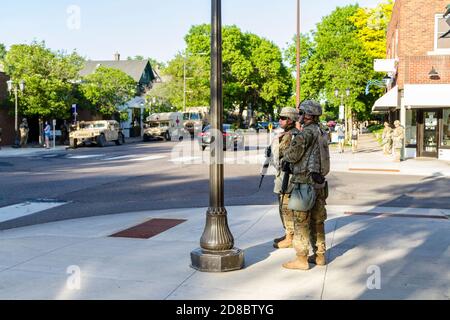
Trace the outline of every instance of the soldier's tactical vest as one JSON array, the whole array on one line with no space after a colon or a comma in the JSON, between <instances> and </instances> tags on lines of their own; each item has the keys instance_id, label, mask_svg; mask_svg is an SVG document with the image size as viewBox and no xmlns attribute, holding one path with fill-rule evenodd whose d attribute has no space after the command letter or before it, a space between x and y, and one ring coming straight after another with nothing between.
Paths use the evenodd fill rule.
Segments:
<instances>
[{"instance_id":1,"label":"soldier's tactical vest","mask_svg":"<svg viewBox=\"0 0 450 320\"><path fill-rule=\"evenodd\" d=\"M304 128L304 131L300 134L306 134L312 137L312 139L307 139L309 140L306 145L306 152L300 161L294 164L293 169L293 174L297 176L302 176L306 177L310 174L314 172L319 173L321 172L321 163L320 150L318 141L319 133L319 128L317 124L312 124Z\"/></svg>"}]
</instances>

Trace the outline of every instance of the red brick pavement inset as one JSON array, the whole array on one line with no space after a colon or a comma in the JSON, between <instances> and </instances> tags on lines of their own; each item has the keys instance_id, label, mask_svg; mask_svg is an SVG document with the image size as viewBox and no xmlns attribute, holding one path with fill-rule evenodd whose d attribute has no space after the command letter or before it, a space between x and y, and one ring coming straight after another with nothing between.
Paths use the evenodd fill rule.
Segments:
<instances>
[{"instance_id":1,"label":"red brick pavement inset","mask_svg":"<svg viewBox=\"0 0 450 320\"><path fill-rule=\"evenodd\" d=\"M152 219L148 221L128 229L119 232L110 236L111 237L131 238L144 239L148 239L166 231L178 225L187 221L188 220L166 219Z\"/></svg>"}]
</instances>

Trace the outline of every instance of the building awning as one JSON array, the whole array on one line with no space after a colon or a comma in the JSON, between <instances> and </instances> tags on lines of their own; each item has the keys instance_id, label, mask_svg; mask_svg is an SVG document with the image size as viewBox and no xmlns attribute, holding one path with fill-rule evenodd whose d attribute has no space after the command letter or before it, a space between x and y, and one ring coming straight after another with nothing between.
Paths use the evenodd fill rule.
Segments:
<instances>
[{"instance_id":1,"label":"building awning","mask_svg":"<svg viewBox=\"0 0 450 320\"><path fill-rule=\"evenodd\" d=\"M398 86L396 86L390 90L384 95L376 101L372 109L372 113L382 113L387 112L392 108L398 108Z\"/></svg>"},{"instance_id":2,"label":"building awning","mask_svg":"<svg viewBox=\"0 0 450 320\"><path fill-rule=\"evenodd\" d=\"M406 107L417 108L448 107L450 107L450 84L404 84L404 104Z\"/></svg>"}]
</instances>

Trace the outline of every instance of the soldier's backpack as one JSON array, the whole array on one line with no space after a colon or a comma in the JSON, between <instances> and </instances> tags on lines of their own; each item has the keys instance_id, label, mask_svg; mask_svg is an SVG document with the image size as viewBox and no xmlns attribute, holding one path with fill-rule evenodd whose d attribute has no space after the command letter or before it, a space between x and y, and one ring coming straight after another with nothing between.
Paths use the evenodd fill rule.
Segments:
<instances>
[{"instance_id":1,"label":"soldier's backpack","mask_svg":"<svg viewBox=\"0 0 450 320\"><path fill-rule=\"evenodd\" d=\"M330 161L329 140L329 136L328 132L323 129L319 127L319 130L318 141L320 153L321 167L321 175L325 177L329 174L330 170Z\"/></svg>"}]
</instances>

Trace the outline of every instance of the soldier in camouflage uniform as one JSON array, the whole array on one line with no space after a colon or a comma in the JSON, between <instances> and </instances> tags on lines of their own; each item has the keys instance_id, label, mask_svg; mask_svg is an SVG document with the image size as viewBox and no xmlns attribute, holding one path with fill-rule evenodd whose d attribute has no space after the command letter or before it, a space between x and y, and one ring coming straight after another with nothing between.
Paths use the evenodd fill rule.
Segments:
<instances>
[{"instance_id":1,"label":"soldier in camouflage uniform","mask_svg":"<svg viewBox=\"0 0 450 320\"><path fill-rule=\"evenodd\" d=\"M293 172L292 182L296 184L309 184L314 186L316 190L316 198L314 206L311 210L306 212L298 211L293 211L294 219L294 232L293 245L296 251L297 259L293 261L283 264L283 268L305 270L309 269L309 262L319 265L326 265L325 256L326 249L325 236L325 228L324 223L327 217L327 212L325 207L328 190L324 183L318 189L317 180L312 178L321 172L321 168L320 151L318 141L319 130L318 121L322 111L320 104L314 101L308 100L301 104L300 109L300 121L303 125L303 130L293 138L289 148L285 151L283 160L289 162ZM310 243L313 249L313 255L308 258Z\"/></svg>"},{"instance_id":2,"label":"soldier in camouflage uniform","mask_svg":"<svg viewBox=\"0 0 450 320\"><path fill-rule=\"evenodd\" d=\"M282 190L282 182L285 174L281 169L281 164L286 150L290 144L293 136L296 136L299 132L296 128L296 123L299 119L298 111L294 108L290 107L286 107L281 110L279 123L284 132L278 135L272 146L273 154L273 165L276 170L274 185L274 193L278 194L279 200L279 210L282 222L285 229L285 236L274 240L273 246L280 249L287 248L292 248L292 243L294 234L293 211L287 208L291 193L294 186L290 181L287 190Z\"/></svg>"}]
</instances>

